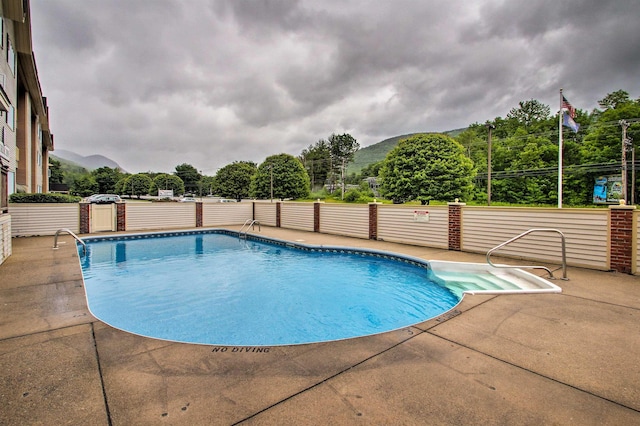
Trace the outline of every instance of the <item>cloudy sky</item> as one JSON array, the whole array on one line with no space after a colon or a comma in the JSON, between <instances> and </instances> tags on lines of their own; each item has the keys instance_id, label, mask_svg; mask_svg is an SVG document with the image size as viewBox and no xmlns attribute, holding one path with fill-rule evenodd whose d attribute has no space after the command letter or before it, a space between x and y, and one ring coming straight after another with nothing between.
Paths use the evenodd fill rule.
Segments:
<instances>
[{"instance_id":1,"label":"cloudy sky","mask_svg":"<svg viewBox=\"0 0 640 426\"><path fill-rule=\"evenodd\" d=\"M297 156L304 148L334 133L349 133L364 147L397 135L422 131L445 131L505 115L522 100L537 99L557 111L560 87L573 106L590 111L607 94L622 88L634 98L640 97L640 11L637 0L353 0L31 0L33 46L44 96L48 98L55 147L84 155L103 154L130 172L171 170L185 162L212 176L218 168L237 160L263 161L267 156L284 152Z\"/></svg>"}]
</instances>

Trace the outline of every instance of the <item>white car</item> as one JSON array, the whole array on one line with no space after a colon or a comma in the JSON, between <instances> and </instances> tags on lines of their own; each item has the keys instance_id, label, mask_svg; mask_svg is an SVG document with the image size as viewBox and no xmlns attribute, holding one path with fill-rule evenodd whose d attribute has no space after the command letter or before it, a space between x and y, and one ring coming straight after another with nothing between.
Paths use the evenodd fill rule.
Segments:
<instances>
[{"instance_id":1,"label":"white car","mask_svg":"<svg viewBox=\"0 0 640 426\"><path fill-rule=\"evenodd\" d=\"M196 202L196 199L193 197L184 197L180 199L179 198L179 202Z\"/></svg>"},{"instance_id":2,"label":"white car","mask_svg":"<svg viewBox=\"0 0 640 426\"><path fill-rule=\"evenodd\" d=\"M94 204L107 204L120 203L122 202L121 198L117 195L113 194L94 194L86 199L86 202Z\"/></svg>"}]
</instances>

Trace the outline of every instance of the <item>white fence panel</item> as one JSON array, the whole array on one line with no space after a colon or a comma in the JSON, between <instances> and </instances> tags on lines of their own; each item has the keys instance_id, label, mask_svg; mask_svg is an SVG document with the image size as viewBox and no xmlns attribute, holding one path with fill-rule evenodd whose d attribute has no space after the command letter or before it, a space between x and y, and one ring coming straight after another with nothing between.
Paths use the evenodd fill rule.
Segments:
<instances>
[{"instance_id":1,"label":"white fence panel","mask_svg":"<svg viewBox=\"0 0 640 426\"><path fill-rule=\"evenodd\" d=\"M12 237L21 236L54 235L56 231L62 228L66 228L75 233L79 233L80 221L80 211L79 204L75 203L62 203L58 204L40 203L23 203L19 204L9 204L9 213L11 216L11 227Z\"/></svg>"},{"instance_id":2,"label":"white fence panel","mask_svg":"<svg viewBox=\"0 0 640 426\"><path fill-rule=\"evenodd\" d=\"M300 203L296 204L290 203L282 203L281 208L281 227L284 228L295 229L307 231L314 231L314 203Z\"/></svg>"},{"instance_id":3,"label":"white fence panel","mask_svg":"<svg viewBox=\"0 0 640 426\"><path fill-rule=\"evenodd\" d=\"M243 225L247 219L252 219L253 209L253 204L249 202L242 202L238 203L203 203L203 226L207 227L227 225Z\"/></svg>"},{"instance_id":4,"label":"white fence panel","mask_svg":"<svg viewBox=\"0 0 640 426\"><path fill-rule=\"evenodd\" d=\"M601 209L537 209L515 208L483 208L463 207L462 212L462 251L479 252L486 252L492 248L530 229L539 228L551 228L560 230L566 237L567 264L602 269L609 269L609 215L607 210ZM546 232L531 234L515 242L496 252L496 254L559 263L561 259L561 236Z\"/></svg>"},{"instance_id":5,"label":"white fence panel","mask_svg":"<svg viewBox=\"0 0 640 426\"><path fill-rule=\"evenodd\" d=\"M0 264L4 263L4 260L12 254L11 227L11 216L7 214L2 214L4 215L0 215Z\"/></svg>"},{"instance_id":6,"label":"white fence panel","mask_svg":"<svg viewBox=\"0 0 640 426\"><path fill-rule=\"evenodd\" d=\"M399 207L378 205L377 236L379 240L439 248L448 248L448 208L444 206L425 206Z\"/></svg>"},{"instance_id":7,"label":"white fence panel","mask_svg":"<svg viewBox=\"0 0 640 426\"><path fill-rule=\"evenodd\" d=\"M276 226L276 203L266 202L255 202L254 219L258 221L261 225L270 226Z\"/></svg>"},{"instance_id":8,"label":"white fence panel","mask_svg":"<svg viewBox=\"0 0 640 426\"><path fill-rule=\"evenodd\" d=\"M361 238L369 238L369 205L358 205L320 204L320 232L324 233L349 236Z\"/></svg>"},{"instance_id":9,"label":"white fence panel","mask_svg":"<svg viewBox=\"0 0 640 426\"><path fill-rule=\"evenodd\" d=\"M196 226L196 203L140 203L131 202L126 204L126 231L173 228L188 228Z\"/></svg>"}]
</instances>

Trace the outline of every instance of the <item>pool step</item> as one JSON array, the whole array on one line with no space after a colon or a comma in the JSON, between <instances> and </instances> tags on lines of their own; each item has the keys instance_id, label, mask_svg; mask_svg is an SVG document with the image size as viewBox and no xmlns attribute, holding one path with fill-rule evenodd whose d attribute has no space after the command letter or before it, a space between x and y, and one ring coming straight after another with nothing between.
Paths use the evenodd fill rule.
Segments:
<instances>
[{"instance_id":1,"label":"pool step","mask_svg":"<svg viewBox=\"0 0 640 426\"><path fill-rule=\"evenodd\" d=\"M449 289L460 297L464 293L492 293L496 294L505 293L559 292L561 289L548 281L532 274L518 269L506 269L496 268L486 264L465 264L441 261L430 261L432 278Z\"/></svg>"}]
</instances>

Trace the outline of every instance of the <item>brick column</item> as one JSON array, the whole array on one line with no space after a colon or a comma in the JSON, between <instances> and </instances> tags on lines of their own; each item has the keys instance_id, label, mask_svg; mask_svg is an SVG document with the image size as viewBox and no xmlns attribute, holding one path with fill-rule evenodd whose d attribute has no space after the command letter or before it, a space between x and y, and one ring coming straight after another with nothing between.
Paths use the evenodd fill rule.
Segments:
<instances>
[{"instance_id":1,"label":"brick column","mask_svg":"<svg viewBox=\"0 0 640 426\"><path fill-rule=\"evenodd\" d=\"M318 199L318 201L314 203L314 232L320 232L320 207L321 203Z\"/></svg>"},{"instance_id":2,"label":"brick column","mask_svg":"<svg viewBox=\"0 0 640 426\"><path fill-rule=\"evenodd\" d=\"M80 213L80 227L79 232L82 234L86 234L90 233L90 204L86 203L79 203Z\"/></svg>"},{"instance_id":3,"label":"brick column","mask_svg":"<svg viewBox=\"0 0 640 426\"><path fill-rule=\"evenodd\" d=\"M281 227L281 202L276 202L276 227Z\"/></svg>"},{"instance_id":4,"label":"brick column","mask_svg":"<svg viewBox=\"0 0 640 426\"><path fill-rule=\"evenodd\" d=\"M455 202L453 203L448 203L448 250L461 251L462 229L461 231L462 221L462 206L467 205L464 203Z\"/></svg>"},{"instance_id":5,"label":"brick column","mask_svg":"<svg viewBox=\"0 0 640 426\"><path fill-rule=\"evenodd\" d=\"M609 207L610 211L610 268L618 272L631 274L633 271L632 265L633 221L633 212L636 206L617 205Z\"/></svg>"},{"instance_id":6,"label":"brick column","mask_svg":"<svg viewBox=\"0 0 640 426\"><path fill-rule=\"evenodd\" d=\"M202 227L203 225L203 202L196 202L196 227Z\"/></svg>"},{"instance_id":7,"label":"brick column","mask_svg":"<svg viewBox=\"0 0 640 426\"><path fill-rule=\"evenodd\" d=\"M116 226L117 224L116 230L119 231L126 231L126 204L124 203L117 203L116 206Z\"/></svg>"},{"instance_id":8,"label":"brick column","mask_svg":"<svg viewBox=\"0 0 640 426\"><path fill-rule=\"evenodd\" d=\"M378 216L378 205L382 203L373 202L368 204L369 206L369 239L373 240L377 240Z\"/></svg>"}]
</instances>

